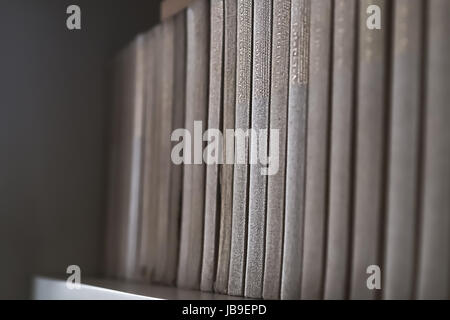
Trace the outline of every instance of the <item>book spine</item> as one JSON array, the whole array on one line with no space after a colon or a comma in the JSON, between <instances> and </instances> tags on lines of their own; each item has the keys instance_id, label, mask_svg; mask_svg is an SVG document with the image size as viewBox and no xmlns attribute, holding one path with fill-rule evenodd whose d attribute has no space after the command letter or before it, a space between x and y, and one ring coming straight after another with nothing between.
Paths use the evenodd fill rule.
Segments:
<instances>
[{"instance_id":1,"label":"book spine","mask_svg":"<svg viewBox=\"0 0 450 320\"><path fill-rule=\"evenodd\" d=\"M353 166L352 156L353 152L354 122L354 101L356 29L357 0L336 0L334 7L334 34L333 39L331 115L330 151L329 170L328 221L328 229L326 257L324 299L346 299L348 294L347 285L349 278L350 248L351 234L351 213Z\"/></svg>"},{"instance_id":2,"label":"book spine","mask_svg":"<svg viewBox=\"0 0 450 320\"><path fill-rule=\"evenodd\" d=\"M129 176L128 188L124 191L128 193L125 210L126 214L125 233L125 262L124 277L127 279L136 279L138 274L138 246L140 218L141 172L141 158L143 142L144 96L144 73L142 67L144 60L144 37L141 35L136 38L131 47L130 57L131 79L129 100L131 108L130 113L131 119L129 130L129 162L127 162Z\"/></svg>"},{"instance_id":3,"label":"book spine","mask_svg":"<svg viewBox=\"0 0 450 320\"><path fill-rule=\"evenodd\" d=\"M264 271L263 294L264 299L276 299L280 298L281 269L283 246L284 213L285 191L286 138L289 73L289 52L290 30L291 0L273 0L273 7L272 61L271 66L272 79L271 84L270 109L270 130L269 140L278 139L279 147L277 150L270 150L269 154L277 154L278 166L278 171L268 177L266 239ZM273 130L277 130L276 137L272 136Z\"/></svg>"},{"instance_id":4,"label":"book spine","mask_svg":"<svg viewBox=\"0 0 450 320\"><path fill-rule=\"evenodd\" d=\"M360 3L358 75L357 110L356 168L355 179L353 254L350 299L376 299L378 290L370 289L367 285L368 276L367 271L368 267L374 265L381 268L381 242L383 235L383 222L385 178L385 140L387 128L386 117L387 107L387 57L386 53L389 24L388 0L361 0ZM368 15L367 11L370 5L379 6L382 18L381 29L368 29L367 24Z\"/></svg>"},{"instance_id":5,"label":"book spine","mask_svg":"<svg viewBox=\"0 0 450 320\"><path fill-rule=\"evenodd\" d=\"M252 131L250 138L251 147L250 152L250 170L249 203L248 233L245 290L245 296L255 298L262 298L262 290L264 259L266 210L267 176L262 174L263 165L261 160L267 156L268 129L269 125L270 80L271 40L272 1L268 0L254 1L253 38L253 63L251 127Z\"/></svg>"},{"instance_id":6,"label":"book spine","mask_svg":"<svg viewBox=\"0 0 450 320\"><path fill-rule=\"evenodd\" d=\"M217 232L219 224L218 217L220 202L218 203L220 192L218 185L219 166L217 162L213 164L207 164L206 169L205 210L204 234L203 245L203 259L201 281L201 290L206 291L213 291L216 269L218 249ZM209 104L208 121L208 129L220 129L222 103L223 57L224 19L224 0L212 0L210 14L211 15L210 24L211 31L210 48ZM208 134L208 139L209 143L217 143L217 137ZM215 152L221 154L217 149ZM218 148L223 148L220 144Z\"/></svg>"},{"instance_id":7,"label":"book spine","mask_svg":"<svg viewBox=\"0 0 450 320\"><path fill-rule=\"evenodd\" d=\"M242 296L244 292L245 266L246 256L247 230L248 220L247 216L248 190L248 178L249 172L248 157L249 149L247 141L244 141L242 152L246 159L236 159L236 163L234 167L233 192L233 202L232 225L230 266L229 274L228 293L232 295ZM237 46L238 48L236 66L236 103L235 124L236 130L241 130L246 131L250 125L251 99L252 42L253 6L253 0L237 0L238 9L237 18ZM238 148L240 148L239 141L235 141L235 150L237 155Z\"/></svg>"},{"instance_id":8,"label":"book spine","mask_svg":"<svg viewBox=\"0 0 450 320\"><path fill-rule=\"evenodd\" d=\"M421 215L421 240L419 266L419 275L417 291L417 299L450 299L450 294L450 199L449 195L450 185L450 109L449 105L450 97L449 85L450 81L450 65L448 55L450 51L450 2L445 0L432 0L427 2L427 38L425 100L425 122L423 166L423 189Z\"/></svg>"},{"instance_id":9,"label":"book spine","mask_svg":"<svg viewBox=\"0 0 450 320\"><path fill-rule=\"evenodd\" d=\"M158 205L156 208L158 216L157 229L157 245L158 249L155 270L154 282L166 284L165 278L167 267L169 241L169 207L170 185L171 165L171 142L169 138L172 131L172 114L174 91L173 93L174 77L174 40L175 36L174 31L174 19L167 19L162 25L161 39L162 43L161 68L160 78L161 82L161 94L160 115L158 120L160 124L157 144L158 157L155 163L159 177L157 193L158 201Z\"/></svg>"},{"instance_id":10,"label":"book spine","mask_svg":"<svg viewBox=\"0 0 450 320\"><path fill-rule=\"evenodd\" d=\"M310 12L310 0L291 0L290 64L289 81L287 143L286 186L285 223L281 287L281 299L300 299L301 287L303 232L305 178L307 97L309 62Z\"/></svg>"},{"instance_id":11,"label":"book spine","mask_svg":"<svg viewBox=\"0 0 450 320\"><path fill-rule=\"evenodd\" d=\"M175 30L174 43L175 48L174 59L174 76L173 91L174 97L173 101L172 122L172 131L183 127L185 122L185 108L186 64L186 16L184 11L174 16L174 26ZM170 184L169 221L168 241L169 245L167 253L167 264L165 282L169 285L174 285L176 280L178 263L179 237L179 230L181 211L183 176L183 165L175 165L172 161L171 163Z\"/></svg>"},{"instance_id":12,"label":"book spine","mask_svg":"<svg viewBox=\"0 0 450 320\"><path fill-rule=\"evenodd\" d=\"M147 75L146 85L145 120L145 130L144 135L145 147L143 159L142 180L142 217L140 241L139 267L140 271L140 278L147 280L151 280L154 276L157 258L157 235L158 215L155 209L157 202L156 191L158 190L156 185L157 177L156 175L157 171L156 161L157 157L157 143L159 108L161 99L159 78L160 72L160 65L158 61L162 30L160 26L156 26L147 35L146 71Z\"/></svg>"},{"instance_id":13,"label":"book spine","mask_svg":"<svg viewBox=\"0 0 450 320\"><path fill-rule=\"evenodd\" d=\"M391 111L389 158L388 193L387 206L387 232L385 269L386 277L384 292L384 298L391 299L411 299L413 295L413 288L415 275L416 251L417 205L419 187L418 182L418 176L422 100L422 51L423 25L422 20L424 7L422 0L397 0L394 5L392 50Z\"/></svg>"},{"instance_id":14,"label":"book spine","mask_svg":"<svg viewBox=\"0 0 450 320\"><path fill-rule=\"evenodd\" d=\"M149 265L149 250L151 243L156 243L156 239L150 239L150 231L149 227L154 223L149 221L152 217L149 204L149 189L150 173L152 172L150 159L152 150L151 142L153 119L153 113L155 94L155 66L156 54L153 49L156 39L156 34L153 28L145 36L145 44L146 48L145 61L145 82L144 86L146 93L145 103L144 132L144 144L142 164L142 186L141 209L141 217L140 238L138 264L139 272L141 279L149 279L149 275L150 271L153 267Z\"/></svg>"},{"instance_id":15,"label":"book spine","mask_svg":"<svg viewBox=\"0 0 450 320\"><path fill-rule=\"evenodd\" d=\"M307 140L306 176L303 261L302 276L302 299L318 299L322 298L324 267L324 263L327 213L328 151L330 98L329 97L330 80L329 76L330 72L332 4L331 0L317 0L311 2L311 23L309 65L310 69L309 78Z\"/></svg>"},{"instance_id":16,"label":"book spine","mask_svg":"<svg viewBox=\"0 0 450 320\"><path fill-rule=\"evenodd\" d=\"M224 294L228 293L228 286L230 259L232 220L233 174L233 164L227 161L227 157L234 160L234 148L233 139L227 140L227 130L235 128L236 79L236 58L237 52L236 39L237 35L236 31L237 25L237 0L225 0L224 5L225 21L224 40L224 57L223 110L223 120L222 131L224 139L223 142L223 162L220 173L221 181L220 187L221 191L220 226L218 261L215 288L216 292Z\"/></svg>"},{"instance_id":17,"label":"book spine","mask_svg":"<svg viewBox=\"0 0 450 320\"><path fill-rule=\"evenodd\" d=\"M205 166L200 159L200 164L188 164L184 166L182 212L182 216L178 278L178 286L184 288L199 289L201 273L203 236L203 226L205 191ZM200 121L204 124L207 120L208 92L208 66L209 46L209 1L200 0L193 3L187 10L187 51L186 106L186 121L185 128L194 136L201 133L194 132L194 121ZM193 154L202 154L202 148L203 144L199 145L194 141Z\"/></svg>"}]
</instances>

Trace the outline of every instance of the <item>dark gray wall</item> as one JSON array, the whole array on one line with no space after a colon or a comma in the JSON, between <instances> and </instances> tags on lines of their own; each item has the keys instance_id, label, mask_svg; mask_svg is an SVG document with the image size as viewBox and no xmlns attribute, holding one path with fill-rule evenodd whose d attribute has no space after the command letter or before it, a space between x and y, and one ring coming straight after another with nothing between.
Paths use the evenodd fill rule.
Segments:
<instances>
[{"instance_id":1,"label":"dark gray wall","mask_svg":"<svg viewBox=\"0 0 450 320\"><path fill-rule=\"evenodd\" d=\"M110 88L109 65L114 54L140 31L144 31L157 22L159 11L158 1L140 0L87 0L83 1L45 0L0 0L0 298L29 298L30 278L35 274L63 274L70 263L80 265L83 275L96 275L101 273L104 247L105 206L109 119L110 115ZM82 12L82 31L69 31L66 27L66 7L71 4L80 5Z\"/></svg>"}]
</instances>

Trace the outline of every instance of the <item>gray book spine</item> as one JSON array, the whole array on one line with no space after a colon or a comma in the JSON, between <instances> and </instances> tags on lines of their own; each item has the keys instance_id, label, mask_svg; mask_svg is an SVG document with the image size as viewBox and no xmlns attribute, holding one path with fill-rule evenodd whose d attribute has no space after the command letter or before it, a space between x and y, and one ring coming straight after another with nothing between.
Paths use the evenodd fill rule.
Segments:
<instances>
[{"instance_id":1,"label":"gray book spine","mask_svg":"<svg viewBox=\"0 0 450 320\"><path fill-rule=\"evenodd\" d=\"M310 70L309 77L307 143L305 206L303 264L302 273L302 299L322 299L326 231L327 211L328 155L329 112L330 108L329 90L330 84L329 78L330 68L331 23L332 19L332 4L330 0L316 0L311 2L311 25L309 62Z\"/></svg>"},{"instance_id":2,"label":"gray book spine","mask_svg":"<svg viewBox=\"0 0 450 320\"><path fill-rule=\"evenodd\" d=\"M175 44L174 69L174 85L173 89L174 95L172 117L172 131L184 127L185 115L186 57L186 17L184 11L174 16L175 32L174 42ZM174 285L176 280L178 263L179 237L179 224L181 213L183 165L176 165L171 162L170 189L169 216L169 222L168 241L169 245L167 253L167 264L165 282L169 285Z\"/></svg>"},{"instance_id":3,"label":"gray book spine","mask_svg":"<svg viewBox=\"0 0 450 320\"><path fill-rule=\"evenodd\" d=\"M224 164L221 165L220 178L221 184L220 227L218 261L215 288L216 292L225 294L228 290L228 284L230 260L232 219L232 211L233 205L232 201L233 193L233 165L226 161L228 157L234 160L234 147L233 140L227 141L226 130L235 128L236 79L236 60L237 50L236 39L237 35L236 31L237 25L237 0L225 0L224 5L225 20L224 41L224 65L223 102L223 126L224 142L223 146L224 150L223 155Z\"/></svg>"},{"instance_id":4,"label":"gray book spine","mask_svg":"<svg viewBox=\"0 0 450 320\"><path fill-rule=\"evenodd\" d=\"M228 294L242 296L244 292L245 267L246 255L247 230L248 176L249 172L248 159L248 143L244 140L244 152L245 158L243 163L236 163L234 167L233 192L232 232L231 241L231 251L228 290ZM237 0L238 5L237 20L237 46L238 48L236 66L236 103L235 124L236 130L245 130L249 129L251 105L251 78L252 56L252 42L253 0ZM235 141L235 151L239 146L236 140Z\"/></svg>"},{"instance_id":5,"label":"gray book spine","mask_svg":"<svg viewBox=\"0 0 450 320\"><path fill-rule=\"evenodd\" d=\"M160 64L157 62L160 55L157 48L160 48L161 29L158 25L147 34L146 73L146 98L145 127L144 138L145 144L143 160L142 197L142 216L140 246L139 263L140 277L144 279L150 280L155 272L157 252L157 223L158 215L155 209L156 203L155 190L154 186L156 179L155 175L156 171L157 141L157 129L159 110L157 107L160 103L160 93L158 77L160 73Z\"/></svg>"},{"instance_id":6,"label":"gray book spine","mask_svg":"<svg viewBox=\"0 0 450 320\"><path fill-rule=\"evenodd\" d=\"M155 163L156 169L159 175L158 187L157 191L158 203L156 210L158 215L157 230L157 242L158 250L155 271L154 282L167 284L165 280L168 261L169 237L169 211L170 189L171 161L171 143L170 136L172 132L172 114L174 94L174 65L175 45L174 41L175 37L174 23L174 19L167 19L162 24L161 43L162 41L161 58L162 70L160 74L161 88L161 98L160 111L158 120L160 124L159 131L158 140L156 144L157 148L153 151L159 155Z\"/></svg>"},{"instance_id":7,"label":"gray book spine","mask_svg":"<svg viewBox=\"0 0 450 320\"><path fill-rule=\"evenodd\" d=\"M272 62L272 74L270 104L270 130L278 130L279 149L274 151L279 153L278 158L278 172L268 177L267 204L266 242L264 271L263 294L264 299L279 299L280 295L281 273L284 220L285 186L286 140L288 95L289 77L289 52L290 30L291 0L274 0L273 5ZM269 139L274 138L269 134Z\"/></svg>"},{"instance_id":8,"label":"gray book spine","mask_svg":"<svg viewBox=\"0 0 450 320\"><path fill-rule=\"evenodd\" d=\"M203 245L203 257L201 281L201 290L208 291L213 291L216 270L218 249L217 232L219 224L218 217L220 202L218 204L218 196L220 191L218 187L219 164L207 164L206 169L205 208L204 234ZM210 50L209 102L208 123L208 129L220 129L222 101L223 41L224 35L224 0L212 0L210 11L210 31L211 29ZM208 136L209 143L213 143L214 136Z\"/></svg>"},{"instance_id":9,"label":"gray book spine","mask_svg":"<svg viewBox=\"0 0 450 320\"><path fill-rule=\"evenodd\" d=\"M201 160L201 164L189 164L184 166L181 234L178 274L178 286L184 288L199 289L202 263L203 230L205 179L205 166ZM186 96L186 129L194 136L194 121L201 121L204 125L207 120L208 92L208 71L209 51L209 1L199 0L187 8L187 63ZM202 145L193 143L193 154L202 152Z\"/></svg>"},{"instance_id":10,"label":"gray book spine","mask_svg":"<svg viewBox=\"0 0 450 320\"><path fill-rule=\"evenodd\" d=\"M125 231L126 235L125 240L125 278L130 279L136 279L138 276L138 265L139 227L141 215L140 199L141 193L141 168L143 140L144 110L144 70L143 72L145 43L143 35L139 35L133 43L131 48L130 67L133 68L132 74L130 96L130 112L131 116L129 150L129 187L124 191L128 193L125 209L126 215Z\"/></svg>"},{"instance_id":11,"label":"gray book spine","mask_svg":"<svg viewBox=\"0 0 450 320\"><path fill-rule=\"evenodd\" d=\"M361 0L360 4L359 23L359 59L358 72L356 162L355 185L353 251L350 299L373 299L377 297L377 289L368 289L367 282L368 277L367 268L372 265L381 266L381 242L383 235L383 230L382 226L383 218L385 185L384 186L385 168L385 147L387 100L386 96L387 76L387 63L386 50L388 30L388 8L386 0ZM383 17L381 29L368 29L367 24L367 9L371 5L379 6Z\"/></svg>"},{"instance_id":12,"label":"gray book spine","mask_svg":"<svg viewBox=\"0 0 450 320\"><path fill-rule=\"evenodd\" d=\"M299 299L301 291L302 256L305 181L307 98L309 61L310 7L310 0L292 0L291 7L290 62L288 111L287 144L286 186L285 223L281 287L281 299Z\"/></svg>"},{"instance_id":13,"label":"gray book spine","mask_svg":"<svg viewBox=\"0 0 450 320\"><path fill-rule=\"evenodd\" d=\"M255 298L262 298L265 239L267 177L261 173L263 166L261 162L264 150L267 154L267 133L269 125L270 82L271 38L272 4L271 0L254 1L253 38L253 54L252 104L251 123L252 133L250 139L251 143L250 158L249 212L246 273L245 286L245 296Z\"/></svg>"},{"instance_id":14,"label":"gray book spine","mask_svg":"<svg viewBox=\"0 0 450 320\"><path fill-rule=\"evenodd\" d=\"M450 125L450 109L449 105L450 97L449 85L450 81L450 65L449 61L450 43L450 2L446 0L432 0L427 2L428 9L427 20L427 56L426 61L427 69L425 91L425 119L423 185L420 258L417 297L421 299L450 299L450 294L450 229Z\"/></svg>"},{"instance_id":15,"label":"gray book spine","mask_svg":"<svg viewBox=\"0 0 450 320\"><path fill-rule=\"evenodd\" d=\"M416 235L419 193L418 172L422 100L422 56L423 12L425 8L422 0L397 0L394 5L392 53L391 112L387 212L387 232L385 270L385 280L384 297L388 299L411 299L413 295L417 246Z\"/></svg>"},{"instance_id":16,"label":"gray book spine","mask_svg":"<svg viewBox=\"0 0 450 320\"><path fill-rule=\"evenodd\" d=\"M336 0L334 7L333 70L332 80L330 153L329 168L329 187L327 255L326 261L324 299L347 299L348 290L350 255L351 225L352 178L353 167L352 156L353 152L354 120L354 97L356 29L357 0Z\"/></svg>"}]
</instances>

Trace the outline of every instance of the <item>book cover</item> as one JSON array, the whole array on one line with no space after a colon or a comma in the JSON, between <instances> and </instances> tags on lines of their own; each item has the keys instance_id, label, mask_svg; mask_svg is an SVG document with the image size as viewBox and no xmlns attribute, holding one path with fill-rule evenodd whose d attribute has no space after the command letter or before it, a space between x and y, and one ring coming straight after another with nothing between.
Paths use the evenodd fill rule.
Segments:
<instances>
[{"instance_id":1,"label":"book cover","mask_svg":"<svg viewBox=\"0 0 450 320\"><path fill-rule=\"evenodd\" d=\"M289 55L291 0L273 0L272 52L271 73L270 120L270 125L271 133L268 139L278 139L279 143L279 148L273 152L278 152L278 170L275 174L268 177L267 198L266 243L265 250L263 293L264 299L279 299L280 295L281 273L281 269L283 246L285 189L287 113L288 97L289 73ZM278 130L277 137L272 137L272 130Z\"/></svg>"},{"instance_id":2,"label":"book cover","mask_svg":"<svg viewBox=\"0 0 450 320\"><path fill-rule=\"evenodd\" d=\"M230 259L233 199L233 164L227 161L227 157L234 161L234 147L233 140L227 141L226 130L235 129L236 80L237 32L237 0L224 0L224 44L223 101L223 120L222 124L223 142L223 163L220 167L220 188L221 192L220 219L219 248L217 269L215 285L215 291L219 293L226 294L228 290L228 286Z\"/></svg>"},{"instance_id":3,"label":"book cover","mask_svg":"<svg viewBox=\"0 0 450 320\"><path fill-rule=\"evenodd\" d=\"M329 129L330 95L331 50L332 2L328 0L317 0L311 2L311 16L309 65L310 69L309 76L307 130L307 144L306 173L304 231L303 265L302 272L302 299L321 299L323 294L323 285L327 214L328 176Z\"/></svg>"},{"instance_id":4,"label":"book cover","mask_svg":"<svg viewBox=\"0 0 450 320\"><path fill-rule=\"evenodd\" d=\"M306 131L307 125L306 120L307 116L309 57L310 17L310 0L291 0L291 19L290 52L289 88L288 111L287 146L285 220L281 289L281 299L300 299L301 288L304 210L305 201Z\"/></svg>"},{"instance_id":5,"label":"book cover","mask_svg":"<svg viewBox=\"0 0 450 320\"><path fill-rule=\"evenodd\" d=\"M168 244L167 255L167 264L165 274L165 283L171 285L175 285L177 275L178 261L178 255L180 236L179 231L180 225L183 178L183 165L175 165L172 161L171 163L170 181L169 216ZM185 10L174 16L174 26L175 30L174 43L175 48L174 59L174 72L173 95L174 93L172 112L172 130L183 128L185 121L185 104L186 72L186 19Z\"/></svg>"},{"instance_id":6,"label":"book cover","mask_svg":"<svg viewBox=\"0 0 450 320\"><path fill-rule=\"evenodd\" d=\"M245 289L245 296L253 298L262 298L265 239L267 176L262 174L263 165L260 158L267 156L269 120L271 52L271 46L272 1L268 0L254 1L253 13L253 50L252 95L251 129L253 133L250 137L250 164L249 199L248 232Z\"/></svg>"},{"instance_id":7,"label":"book cover","mask_svg":"<svg viewBox=\"0 0 450 320\"><path fill-rule=\"evenodd\" d=\"M336 0L334 6L334 16L332 64L333 68L331 81L332 91L331 99L329 179L328 212L328 227L325 272L324 299L346 299L348 295L348 288L351 253L350 249L352 229L351 225L352 217L353 155L355 108L354 98L356 75L355 62L356 58L357 0Z\"/></svg>"},{"instance_id":8,"label":"book cover","mask_svg":"<svg viewBox=\"0 0 450 320\"><path fill-rule=\"evenodd\" d=\"M376 299L379 295L380 291L376 289L369 289L367 282L369 275L367 271L369 266L377 266L381 268L382 242L384 235L385 188L386 166L386 145L388 101L387 97L388 75L387 43L389 32L389 15L391 2L383 0L364 0L360 2L359 15L359 41L358 72L356 142L356 169L354 181L354 222L352 267L350 299ZM369 16L367 12L369 5L379 6L382 18L381 29L368 29L367 20Z\"/></svg>"},{"instance_id":9,"label":"book cover","mask_svg":"<svg viewBox=\"0 0 450 320\"><path fill-rule=\"evenodd\" d=\"M183 193L181 227L179 261L177 282L179 287L191 289L200 289L200 284L202 261L203 233L205 190L205 164L200 160L200 164L185 164L183 175ZM187 34L186 109L185 128L194 136L194 121L201 121L203 125L207 122L208 98L209 24L209 1L199 0L187 8ZM193 154L202 154L203 144L193 143Z\"/></svg>"},{"instance_id":10,"label":"book cover","mask_svg":"<svg viewBox=\"0 0 450 320\"><path fill-rule=\"evenodd\" d=\"M220 206L219 169L219 165L215 160L214 163L206 165L206 178L205 201L203 251L201 283L201 290L208 291L213 291L216 273L218 250L218 238ZM210 44L209 95L208 118L207 129L220 129L222 106L223 66L224 26L224 0L211 0L210 5ZM208 141L212 146L215 142L219 149L223 147L216 140L214 135L207 136ZM214 152L222 153L217 148ZM222 155L212 155L220 158Z\"/></svg>"},{"instance_id":11,"label":"book cover","mask_svg":"<svg viewBox=\"0 0 450 320\"><path fill-rule=\"evenodd\" d=\"M232 221L231 250L228 287L228 293L232 295L242 296L244 292L245 266L246 257L247 241L248 209L248 185L249 167L248 162L249 148L248 141L243 142L245 150L241 150L246 158L239 161L234 165L233 180L233 202ZM238 50L236 64L236 99L235 122L236 130L247 130L250 126L251 100L252 65L253 11L253 0L237 0L238 11L237 12L237 44ZM235 151L239 146L237 141L235 141Z\"/></svg>"},{"instance_id":12,"label":"book cover","mask_svg":"<svg viewBox=\"0 0 450 320\"><path fill-rule=\"evenodd\" d=\"M172 132L172 115L174 96L174 79L175 33L174 18L165 20L162 24L161 41L161 71L160 75L161 87L161 102L159 106L159 132L157 135L156 148L152 151L157 153L158 156L155 163L155 169L158 175L158 189L156 190L158 199L157 206L152 210L156 210L158 216L156 234L158 251L153 282L158 283L167 284L166 279L166 273L168 265L169 235L170 230L169 225L170 176L171 174L171 141L169 138Z\"/></svg>"},{"instance_id":13,"label":"book cover","mask_svg":"<svg viewBox=\"0 0 450 320\"><path fill-rule=\"evenodd\" d=\"M393 33L391 53L392 61L391 86L391 102L388 188L386 228L387 232L385 259L385 277L384 299L413 299L413 290L415 279L415 268L418 240L416 231L418 222L419 176L420 145L422 121L422 100L423 90L422 86L423 72L423 34L424 30L423 17L425 11L424 2L420 0L407 1L401 0L395 2L393 9Z\"/></svg>"},{"instance_id":14,"label":"book cover","mask_svg":"<svg viewBox=\"0 0 450 320\"><path fill-rule=\"evenodd\" d=\"M427 38L425 98L425 121L422 182L423 187L421 203L421 237L417 292L416 297L420 299L450 299L450 229L450 199L449 195L450 185L450 110L449 106L450 92L449 88L450 78L450 66L448 55L450 48L450 40L449 36L450 28L450 2L443 0L432 0L427 2Z\"/></svg>"}]
</instances>

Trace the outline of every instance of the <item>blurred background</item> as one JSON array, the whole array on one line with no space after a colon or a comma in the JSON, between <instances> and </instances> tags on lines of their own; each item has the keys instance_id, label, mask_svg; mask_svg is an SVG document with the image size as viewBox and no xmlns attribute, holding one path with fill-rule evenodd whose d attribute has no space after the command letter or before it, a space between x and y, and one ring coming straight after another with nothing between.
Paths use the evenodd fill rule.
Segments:
<instances>
[{"instance_id":1,"label":"blurred background","mask_svg":"<svg viewBox=\"0 0 450 320\"><path fill-rule=\"evenodd\" d=\"M0 0L0 299L29 299L32 276L36 274L65 274L68 265L80 265L83 276L96 276L102 271L104 249L107 161L107 144L110 114L111 84L109 78L111 60L115 54L138 33L157 23L159 18L159 1L137 0L70 0ZM67 7L73 4L80 6L82 30L71 31L66 28Z\"/></svg>"}]
</instances>

